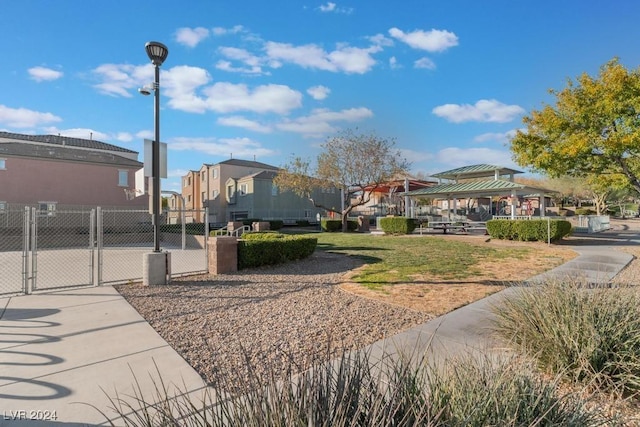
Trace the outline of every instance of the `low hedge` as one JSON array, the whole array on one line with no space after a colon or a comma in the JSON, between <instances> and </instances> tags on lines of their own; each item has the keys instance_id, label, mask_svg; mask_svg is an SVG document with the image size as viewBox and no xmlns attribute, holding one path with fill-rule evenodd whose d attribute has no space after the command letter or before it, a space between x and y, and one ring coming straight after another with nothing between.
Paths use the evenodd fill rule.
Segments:
<instances>
[{"instance_id":1,"label":"low hedge","mask_svg":"<svg viewBox=\"0 0 640 427\"><path fill-rule=\"evenodd\" d=\"M317 245L317 238L299 236L268 232L258 232L254 233L245 233L242 238L238 243L238 269L243 269L267 265L274 265L308 257L313 253Z\"/></svg>"},{"instance_id":2,"label":"low hedge","mask_svg":"<svg viewBox=\"0 0 640 427\"><path fill-rule=\"evenodd\" d=\"M321 227L323 231L328 232L338 232L342 230L342 220L337 220L321 219ZM356 220L347 220L347 231L356 231L358 227L358 224Z\"/></svg>"},{"instance_id":3,"label":"low hedge","mask_svg":"<svg viewBox=\"0 0 640 427\"><path fill-rule=\"evenodd\" d=\"M278 230L282 228L284 226L284 222L281 220L269 220L270 228L270 230Z\"/></svg>"},{"instance_id":4,"label":"low hedge","mask_svg":"<svg viewBox=\"0 0 640 427\"><path fill-rule=\"evenodd\" d=\"M399 217L386 217L380 219L380 226L385 233L386 234L410 234L415 230L416 226L416 222L413 218Z\"/></svg>"},{"instance_id":5,"label":"low hedge","mask_svg":"<svg viewBox=\"0 0 640 427\"><path fill-rule=\"evenodd\" d=\"M492 238L513 240L526 241L541 241L546 242L548 239L548 228L550 228L550 241L556 241L561 239L571 233L571 222L564 220L542 220L493 220L487 221L487 231Z\"/></svg>"}]
</instances>

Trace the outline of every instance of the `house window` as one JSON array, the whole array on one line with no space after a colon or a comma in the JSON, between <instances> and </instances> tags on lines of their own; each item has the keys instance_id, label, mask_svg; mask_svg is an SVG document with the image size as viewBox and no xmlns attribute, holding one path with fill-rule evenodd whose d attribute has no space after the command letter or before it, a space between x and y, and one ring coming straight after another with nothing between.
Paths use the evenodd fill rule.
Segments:
<instances>
[{"instance_id":1,"label":"house window","mask_svg":"<svg viewBox=\"0 0 640 427\"><path fill-rule=\"evenodd\" d=\"M39 202L39 216L55 216L56 206L56 202Z\"/></svg>"},{"instance_id":2,"label":"house window","mask_svg":"<svg viewBox=\"0 0 640 427\"><path fill-rule=\"evenodd\" d=\"M2 158L0 158L0 170L5 170L6 168L6 159Z\"/></svg>"},{"instance_id":3,"label":"house window","mask_svg":"<svg viewBox=\"0 0 640 427\"><path fill-rule=\"evenodd\" d=\"M272 185L272 192L271 190L272 196L277 196L278 194L278 189L277 185L273 184Z\"/></svg>"},{"instance_id":4,"label":"house window","mask_svg":"<svg viewBox=\"0 0 640 427\"><path fill-rule=\"evenodd\" d=\"M218 197L219 193L219 191L217 190L213 190L212 193L212 199L216 199Z\"/></svg>"},{"instance_id":5,"label":"house window","mask_svg":"<svg viewBox=\"0 0 640 427\"><path fill-rule=\"evenodd\" d=\"M212 169L212 177L213 179L217 179L218 177L218 170L219 169L216 168Z\"/></svg>"},{"instance_id":6,"label":"house window","mask_svg":"<svg viewBox=\"0 0 640 427\"><path fill-rule=\"evenodd\" d=\"M311 218L311 211L309 210L304 210L304 218Z\"/></svg>"},{"instance_id":7,"label":"house window","mask_svg":"<svg viewBox=\"0 0 640 427\"><path fill-rule=\"evenodd\" d=\"M248 187L247 184L241 184L240 187L240 195L246 195L248 191Z\"/></svg>"},{"instance_id":8,"label":"house window","mask_svg":"<svg viewBox=\"0 0 640 427\"><path fill-rule=\"evenodd\" d=\"M118 170L118 186L123 187L128 187L128 170Z\"/></svg>"},{"instance_id":9,"label":"house window","mask_svg":"<svg viewBox=\"0 0 640 427\"><path fill-rule=\"evenodd\" d=\"M232 198L234 195L234 190L233 186L228 186L227 189L227 194L228 198Z\"/></svg>"},{"instance_id":10,"label":"house window","mask_svg":"<svg viewBox=\"0 0 640 427\"><path fill-rule=\"evenodd\" d=\"M207 199L207 195L205 191L204 190L201 194L202 202L205 202Z\"/></svg>"},{"instance_id":11,"label":"house window","mask_svg":"<svg viewBox=\"0 0 640 427\"><path fill-rule=\"evenodd\" d=\"M187 198L187 202L191 203L192 200L191 195L188 195Z\"/></svg>"}]
</instances>

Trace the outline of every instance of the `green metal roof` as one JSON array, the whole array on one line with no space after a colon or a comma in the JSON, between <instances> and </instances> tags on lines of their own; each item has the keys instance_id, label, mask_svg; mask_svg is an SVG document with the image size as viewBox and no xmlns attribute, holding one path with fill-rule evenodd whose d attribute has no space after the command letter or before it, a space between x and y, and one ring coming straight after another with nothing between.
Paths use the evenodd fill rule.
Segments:
<instances>
[{"instance_id":1,"label":"green metal roof","mask_svg":"<svg viewBox=\"0 0 640 427\"><path fill-rule=\"evenodd\" d=\"M458 184L443 184L411 191L405 194L409 196L421 196L435 198L441 197L466 196L479 196L483 195L487 196L505 194L509 194L512 192L520 193L525 192L528 194L537 192L542 194L550 191L541 189L526 186L526 185L504 180L486 180L482 181L467 182Z\"/></svg>"},{"instance_id":2,"label":"green metal roof","mask_svg":"<svg viewBox=\"0 0 640 427\"><path fill-rule=\"evenodd\" d=\"M480 164L476 165L471 165L431 175L436 178L455 179L461 179L485 177L494 177L496 170L501 175L522 173L524 172L513 169L500 166L485 164Z\"/></svg>"}]
</instances>

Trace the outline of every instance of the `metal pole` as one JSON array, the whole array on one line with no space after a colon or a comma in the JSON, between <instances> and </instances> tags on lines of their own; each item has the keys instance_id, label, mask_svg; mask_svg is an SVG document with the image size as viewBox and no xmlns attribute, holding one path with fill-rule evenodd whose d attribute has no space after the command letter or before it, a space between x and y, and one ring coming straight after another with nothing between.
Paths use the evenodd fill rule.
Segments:
<instances>
[{"instance_id":1,"label":"metal pole","mask_svg":"<svg viewBox=\"0 0 640 427\"><path fill-rule=\"evenodd\" d=\"M152 186L153 184L152 216L154 235L154 252L160 252L159 231L159 207L161 198L160 191L160 107L160 72L159 65L155 63L154 67L155 71L154 90L154 117L155 133L154 140L152 144Z\"/></svg>"}]
</instances>

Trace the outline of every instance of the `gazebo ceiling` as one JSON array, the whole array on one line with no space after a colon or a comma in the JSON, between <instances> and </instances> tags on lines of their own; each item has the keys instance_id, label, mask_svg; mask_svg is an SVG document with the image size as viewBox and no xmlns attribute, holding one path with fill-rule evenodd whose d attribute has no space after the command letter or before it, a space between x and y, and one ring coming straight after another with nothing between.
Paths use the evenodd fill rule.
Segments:
<instances>
[{"instance_id":1,"label":"gazebo ceiling","mask_svg":"<svg viewBox=\"0 0 640 427\"><path fill-rule=\"evenodd\" d=\"M433 177L453 180L464 179L471 179L487 177L494 177L497 171L499 176L524 173L521 171L500 166L485 164L475 165L467 166L438 173L432 175Z\"/></svg>"},{"instance_id":2,"label":"gazebo ceiling","mask_svg":"<svg viewBox=\"0 0 640 427\"><path fill-rule=\"evenodd\" d=\"M518 183L499 179L495 180L476 181L460 183L442 184L426 188L418 189L405 194L411 197L420 197L441 199L450 198L479 197L485 197L516 194L521 195L539 196L553 191L528 186Z\"/></svg>"}]
</instances>

